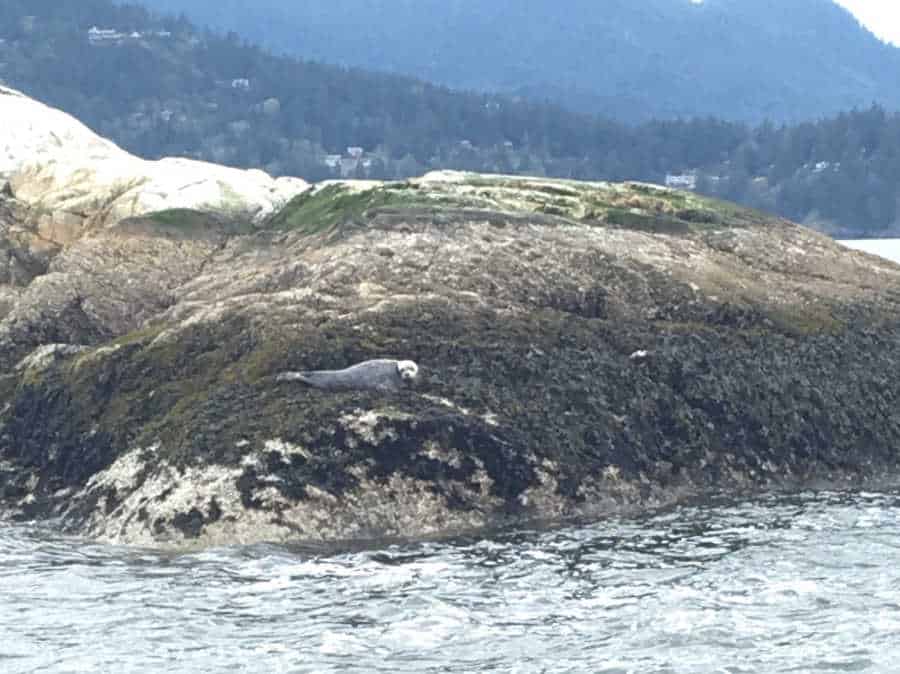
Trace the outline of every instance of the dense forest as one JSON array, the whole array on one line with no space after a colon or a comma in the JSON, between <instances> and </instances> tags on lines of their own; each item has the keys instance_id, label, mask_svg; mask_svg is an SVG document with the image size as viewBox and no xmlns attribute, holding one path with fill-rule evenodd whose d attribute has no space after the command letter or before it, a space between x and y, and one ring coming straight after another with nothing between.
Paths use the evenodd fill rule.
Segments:
<instances>
[{"instance_id":1,"label":"dense forest","mask_svg":"<svg viewBox=\"0 0 900 674\"><path fill-rule=\"evenodd\" d=\"M223 32L233 30L253 42L296 57L404 74L456 88L501 92L552 101L577 110L629 122L710 115L729 120L799 122L877 103L900 110L900 51L882 43L832 0L564 0L327 0L141 0L154 9L185 13L200 25L210 25Z\"/></svg>"},{"instance_id":2,"label":"dense forest","mask_svg":"<svg viewBox=\"0 0 900 674\"><path fill-rule=\"evenodd\" d=\"M490 94L460 93L407 78L324 65L272 55L232 34L221 36L196 29L186 18L159 18L136 6L117 6L106 0L60 3L56 0L0 0L0 77L6 83L73 114L129 150L144 156L182 155L316 180L331 177L404 177L435 168L524 173L584 179L642 180L680 185L774 211L843 236L899 232L900 162L900 117L875 105L822 120L794 125L749 125L710 119L655 121L632 125L571 112L553 106Z\"/></svg>"}]
</instances>

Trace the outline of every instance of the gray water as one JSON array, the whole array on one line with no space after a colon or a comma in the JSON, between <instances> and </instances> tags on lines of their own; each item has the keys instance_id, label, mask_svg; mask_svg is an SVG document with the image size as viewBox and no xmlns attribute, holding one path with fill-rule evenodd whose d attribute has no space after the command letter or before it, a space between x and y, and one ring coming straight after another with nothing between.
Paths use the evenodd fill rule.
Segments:
<instances>
[{"instance_id":1,"label":"gray water","mask_svg":"<svg viewBox=\"0 0 900 674\"><path fill-rule=\"evenodd\" d=\"M847 247L883 257L896 263L900 264L900 239L860 239L856 240L840 240L839 243Z\"/></svg>"},{"instance_id":2,"label":"gray water","mask_svg":"<svg viewBox=\"0 0 900 674\"><path fill-rule=\"evenodd\" d=\"M99 545L55 535L45 527L0 525L0 673L35 672L573 672L900 672L900 494L824 494L686 507L640 519L620 519L553 530L502 532L488 538L332 550L262 546L216 549L197 554L172 555Z\"/></svg>"}]
</instances>

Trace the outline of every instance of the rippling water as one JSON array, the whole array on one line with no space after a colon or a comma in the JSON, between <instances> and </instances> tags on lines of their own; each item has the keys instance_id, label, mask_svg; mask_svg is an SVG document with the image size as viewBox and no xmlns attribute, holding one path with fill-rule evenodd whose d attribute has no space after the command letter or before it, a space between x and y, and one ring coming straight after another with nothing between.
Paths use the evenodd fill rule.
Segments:
<instances>
[{"instance_id":1,"label":"rippling water","mask_svg":"<svg viewBox=\"0 0 900 674\"><path fill-rule=\"evenodd\" d=\"M99 545L61 537L41 527L0 527L0 672L521 672L900 672L900 494L848 494L828 493L736 503L685 507L643 519L615 520L558 530L506 532L489 538L332 551L261 546L228 548L177 556Z\"/></svg>"}]
</instances>

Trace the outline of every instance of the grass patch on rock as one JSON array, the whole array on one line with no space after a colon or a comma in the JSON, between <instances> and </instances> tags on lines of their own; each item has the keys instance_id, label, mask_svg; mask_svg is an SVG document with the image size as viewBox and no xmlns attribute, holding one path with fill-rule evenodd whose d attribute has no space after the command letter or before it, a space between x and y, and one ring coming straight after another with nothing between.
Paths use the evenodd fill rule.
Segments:
<instances>
[{"instance_id":1,"label":"grass patch on rock","mask_svg":"<svg viewBox=\"0 0 900 674\"><path fill-rule=\"evenodd\" d=\"M413 201L401 190L391 189L386 186L366 189L360 191L341 184L332 184L318 190L310 190L299 195L293 199L279 212L268 221L267 227L274 230L297 232L306 235L314 235L324 233L340 225L361 219L369 210L384 207L403 205Z\"/></svg>"},{"instance_id":2,"label":"grass patch on rock","mask_svg":"<svg viewBox=\"0 0 900 674\"><path fill-rule=\"evenodd\" d=\"M231 236L248 234L254 231L249 219L185 208L173 208L149 213L145 215L124 219L115 225L113 231L123 234L158 234L186 238L199 238L214 235L224 235Z\"/></svg>"},{"instance_id":3,"label":"grass patch on rock","mask_svg":"<svg viewBox=\"0 0 900 674\"><path fill-rule=\"evenodd\" d=\"M300 194L268 221L267 228L277 231L289 231L309 235L323 234L345 225L362 224L382 212L417 211L417 218L432 211L436 219L449 209L465 213L492 213L527 216L537 214L559 218L558 224L616 227L656 233L685 235L710 229L760 224L766 220L752 211L696 195L642 183L608 184L510 176L493 176L461 173L448 180L425 179L383 184L335 183Z\"/></svg>"},{"instance_id":4,"label":"grass patch on rock","mask_svg":"<svg viewBox=\"0 0 900 674\"><path fill-rule=\"evenodd\" d=\"M630 229L662 234L684 234L690 231L689 223L667 215L632 211L619 208L610 208L605 215L606 222L615 226Z\"/></svg>"}]
</instances>

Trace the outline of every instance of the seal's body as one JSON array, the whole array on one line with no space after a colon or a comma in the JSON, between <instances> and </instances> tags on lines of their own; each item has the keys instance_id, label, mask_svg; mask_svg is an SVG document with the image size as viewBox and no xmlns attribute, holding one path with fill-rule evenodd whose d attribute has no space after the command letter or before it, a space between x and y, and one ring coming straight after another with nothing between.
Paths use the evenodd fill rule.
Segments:
<instances>
[{"instance_id":1,"label":"seal's body","mask_svg":"<svg viewBox=\"0 0 900 674\"><path fill-rule=\"evenodd\" d=\"M326 370L283 373L277 376L277 381L299 381L316 388L333 391L364 390L376 390L390 392L399 391L413 384L418 376L418 366L411 360L376 359L359 363L342 370Z\"/></svg>"}]
</instances>

